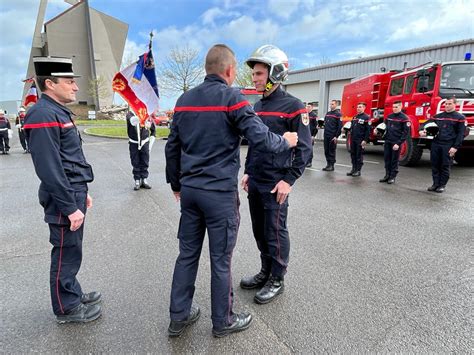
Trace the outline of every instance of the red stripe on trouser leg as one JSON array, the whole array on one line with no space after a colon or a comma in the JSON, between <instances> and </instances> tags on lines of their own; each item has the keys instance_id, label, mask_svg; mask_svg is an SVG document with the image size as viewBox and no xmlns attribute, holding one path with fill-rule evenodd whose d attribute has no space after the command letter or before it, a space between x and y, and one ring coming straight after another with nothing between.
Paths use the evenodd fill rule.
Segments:
<instances>
[{"instance_id":1,"label":"red stripe on trouser leg","mask_svg":"<svg viewBox=\"0 0 474 355\"><path fill-rule=\"evenodd\" d=\"M61 268L62 256L63 249L64 235L64 228L61 228L61 237L59 255L59 261L57 274L56 281L56 294L60 308L62 314L64 314L64 311L60 297L59 288L59 281Z\"/></svg>"}]
</instances>

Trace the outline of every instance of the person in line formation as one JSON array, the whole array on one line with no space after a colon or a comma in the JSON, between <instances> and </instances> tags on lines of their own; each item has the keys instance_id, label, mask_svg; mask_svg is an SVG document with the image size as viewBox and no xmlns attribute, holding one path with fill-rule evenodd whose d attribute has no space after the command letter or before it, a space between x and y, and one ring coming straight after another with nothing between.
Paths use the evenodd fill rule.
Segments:
<instances>
[{"instance_id":1,"label":"person in line formation","mask_svg":"<svg viewBox=\"0 0 474 355\"><path fill-rule=\"evenodd\" d=\"M18 114L15 121L16 127L17 127L20 141L20 143L23 149L25 154L30 152L29 151L29 150L25 135L24 128L25 118L26 114L26 110L24 107L20 107Z\"/></svg>"},{"instance_id":2,"label":"person in line formation","mask_svg":"<svg viewBox=\"0 0 474 355\"><path fill-rule=\"evenodd\" d=\"M366 107L365 103L362 102L357 104L357 115L352 118L350 130L351 148L350 152L352 164L352 168L346 175L348 176L357 177L361 176L361 171L363 164L363 153L369 138L370 130L369 121L370 117L364 112Z\"/></svg>"}]
</instances>

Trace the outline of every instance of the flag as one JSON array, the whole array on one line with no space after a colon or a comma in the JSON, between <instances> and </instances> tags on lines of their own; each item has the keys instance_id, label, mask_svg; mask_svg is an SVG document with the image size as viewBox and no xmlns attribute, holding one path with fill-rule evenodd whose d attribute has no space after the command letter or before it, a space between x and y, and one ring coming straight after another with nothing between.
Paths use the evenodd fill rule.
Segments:
<instances>
[{"instance_id":1,"label":"flag","mask_svg":"<svg viewBox=\"0 0 474 355\"><path fill-rule=\"evenodd\" d=\"M151 47L149 51L140 56L138 61L125 68L121 71L115 74L112 83L112 89L116 92L127 102L138 117L140 121L140 125L143 126L145 121L151 113L159 109L159 95L156 78L154 62Z\"/></svg>"},{"instance_id":2,"label":"flag","mask_svg":"<svg viewBox=\"0 0 474 355\"><path fill-rule=\"evenodd\" d=\"M34 104L37 102L38 98L36 86L35 82L33 81L31 86L27 93L24 101L23 106L26 107L30 104ZM29 81L24 81L27 82L31 82Z\"/></svg>"}]
</instances>

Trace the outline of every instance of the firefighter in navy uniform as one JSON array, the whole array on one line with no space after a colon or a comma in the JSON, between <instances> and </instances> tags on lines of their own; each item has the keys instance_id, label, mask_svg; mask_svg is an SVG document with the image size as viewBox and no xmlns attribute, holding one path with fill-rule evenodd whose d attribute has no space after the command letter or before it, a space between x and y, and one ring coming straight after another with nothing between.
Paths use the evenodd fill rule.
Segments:
<instances>
[{"instance_id":1,"label":"firefighter in navy uniform","mask_svg":"<svg viewBox=\"0 0 474 355\"><path fill-rule=\"evenodd\" d=\"M9 153L10 146L9 145L9 130L11 130L11 125L8 119L5 115L5 111L2 109L0 109L0 149L4 155Z\"/></svg>"},{"instance_id":2,"label":"firefighter in navy uniform","mask_svg":"<svg viewBox=\"0 0 474 355\"><path fill-rule=\"evenodd\" d=\"M310 154L310 156L306 165L306 167L311 167L314 154L313 153L314 145L317 133L318 133L318 118L317 114L314 109L314 107L312 103L308 103L306 106L310 122L309 125L310 129L310 133L312 137L312 146Z\"/></svg>"},{"instance_id":3,"label":"firefighter in navy uniform","mask_svg":"<svg viewBox=\"0 0 474 355\"><path fill-rule=\"evenodd\" d=\"M152 189L147 180L149 174L148 169L149 165L150 149L151 146L150 139L154 140L156 131L154 121L149 117L145 122L143 126L140 123L138 117L134 115L134 113L130 111L126 116L127 126L127 132L129 139L129 150L131 162L133 168L132 170L134 181L135 181L134 190L138 190L141 188ZM138 132L140 132L140 139L138 139Z\"/></svg>"},{"instance_id":4,"label":"firefighter in navy uniform","mask_svg":"<svg viewBox=\"0 0 474 355\"><path fill-rule=\"evenodd\" d=\"M326 167L322 168L323 171L334 171L334 167L336 160L336 156L337 140L341 133L342 125L341 119L340 104L340 100L331 100L330 105L330 111L325 114L324 121L324 148L325 156L327 163Z\"/></svg>"},{"instance_id":5,"label":"firefighter in navy uniform","mask_svg":"<svg viewBox=\"0 0 474 355\"><path fill-rule=\"evenodd\" d=\"M15 123L18 130L19 137L21 145L24 150L24 154L29 152L24 131L24 122L26 114L26 111L24 107L21 107L16 118Z\"/></svg>"},{"instance_id":6,"label":"firefighter in navy uniform","mask_svg":"<svg viewBox=\"0 0 474 355\"><path fill-rule=\"evenodd\" d=\"M201 250L206 230L208 235L211 263L211 292L213 335L218 338L248 328L253 318L248 312L234 313L231 268L232 253L235 246L240 219L237 177L240 165L240 136L245 136L252 145L263 146L275 152L289 151L297 143L297 133L286 132L283 137L271 133L238 90L230 87L235 79L237 64L233 50L221 44L212 47L207 54L205 64L207 74L203 83L183 94L177 101L170 134L166 146L166 177L176 198L181 203L181 216L178 234L179 242L179 255L176 261L171 291L169 336L174 337L181 335L185 328L199 319L200 309L192 303Z\"/></svg>"},{"instance_id":7,"label":"firefighter in navy uniform","mask_svg":"<svg viewBox=\"0 0 474 355\"><path fill-rule=\"evenodd\" d=\"M357 108L357 115L353 117L350 130L351 134L351 151L352 169L345 175L356 177L361 176L361 169L363 165L363 152L365 148L367 142L369 138L370 130L369 121L370 117L364 112L366 105L365 103L358 103Z\"/></svg>"},{"instance_id":8,"label":"firefighter in navy uniform","mask_svg":"<svg viewBox=\"0 0 474 355\"><path fill-rule=\"evenodd\" d=\"M433 182L432 186L428 188L428 191L434 191L440 193L444 192L450 175L450 169L454 155L461 145L464 138L465 126L465 116L455 111L456 105L456 98L452 97L445 100L445 111L433 116L433 118L425 122L424 128L431 122L435 122L439 130L432 143L430 156L432 168L432 174ZM420 132L420 136L425 137L427 134L425 130Z\"/></svg>"},{"instance_id":9,"label":"firefighter in navy uniform","mask_svg":"<svg viewBox=\"0 0 474 355\"><path fill-rule=\"evenodd\" d=\"M386 128L384 138L385 141L384 146L384 153L385 175L379 182L383 183L394 184L398 172L400 149L401 145L405 142L409 133L411 123L409 117L402 112L402 101L395 101L392 107L393 111L384 121Z\"/></svg>"},{"instance_id":10,"label":"firefighter in navy uniform","mask_svg":"<svg viewBox=\"0 0 474 355\"><path fill-rule=\"evenodd\" d=\"M34 62L37 83L43 94L36 104L27 112L24 128L36 173L41 182L38 194L40 203L44 209L45 214L44 221L49 224L50 241L52 245L50 275L50 287L53 310L59 323L72 322L87 322L97 319L101 314L101 296L99 292L84 293L76 277L81 265L84 222L86 212L92 205L92 199L89 195L87 184L93 181L93 171L83 155L81 136L71 118L72 112L64 105L75 101L78 88L75 82L71 58L35 57Z\"/></svg>"},{"instance_id":11,"label":"firefighter in navy uniform","mask_svg":"<svg viewBox=\"0 0 474 355\"><path fill-rule=\"evenodd\" d=\"M249 144L244 174L241 183L248 196L253 232L261 257L261 270L256 275L243 277L240 284L243 289L259 288L254 298L255 302L262 304L270 302L284 290L284 279L289 261L290 243L287 225L288 204L288 196L294 183L303 173L312 149L308 114L303 102L282 90L280 83L285 80L288 74L288 60L286 54L273 45L264 45L256 50L246 62L252 69L252 79L257 91L263 92L263 98L255 104L254 109L271 131L278 134L288 131L298 132L298 144L293 150L277 153L263 152L259 147Z\"/></svg>"}]
</instances>

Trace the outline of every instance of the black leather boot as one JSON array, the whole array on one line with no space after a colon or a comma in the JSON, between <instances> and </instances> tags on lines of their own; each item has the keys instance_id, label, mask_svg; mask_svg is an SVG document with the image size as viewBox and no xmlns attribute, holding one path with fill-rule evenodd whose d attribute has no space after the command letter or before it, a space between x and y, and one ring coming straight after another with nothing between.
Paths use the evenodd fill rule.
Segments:
<instances>
[{"instance_id":1,"label":"black leather boot","mask_svg":"<svg viewBox=\"0 0 474 355\"><path fill-rule=\"evenodd\" d=\"M332 164L327 164L327 166L321 170L325 171L334 171L334 165Z\"/></svg>"},{"instance_id":2,"label":"black leather boot","mask_svg":"<svg viewBox=\"0 0 474 355\"><path fill-rule=\"evenodd\" d=\"M140 189L140 180L135 180L134 190L137 191Z\"/></svg>"},{"instance_id":3,"label":"black leather boot","mask_svg":"<svg viewBox=\"0 0 474 355\"><path fill-rule=\"evenodd\" d=\"M251 289L260 288L264 286L267 281L269 277L269 273L263 270L261 270L258 274L251 276L247 276L242 278L240 283L240 287L244 289Z\"/></svg>"},{"instance_id":4,"label":"black leather boot","mask_svg":"<svg viewBox=\"0 0 474 355\"><path fill-rule=\"evenodd\" d=\"M98 303L101 302L101 293L97 291L93 291L93 292L83 294L81 297L81 303L86 304L93 305Z\"/></svg>"},{"instance_id":5,"label":"black leather boot","mask_svg":"<svg viewBox=\"0 0 474 355\"><path fill-rule=\"evenodd\" d=\"M433 192L434 191L439 187L437 186L433 184L433 185L428 188L427 191Z\"/></svg>"},{"instance_id":6,"label":"black leather boot","mask_svg":"<svg viewBox=\"0 0 474 355\"><path fill-rule=\"evenodd\" d=\"M261 290L257 292L254 298L255 302L259 304L265 304L271 302L276 297L284 291L284 282L282 278L272 276Z\"/></svg>"},{"instance_id":7,"label":"black leather boot","mask_svg":"<svg viewBox=\"0 0 474 355\"><path fill-rule=\"evenodd\" d=\"M151 189L151 187L148 182L146 178L142 178L144 179L141 179L141 187L145 189Z\"/></svg>"},{"instance_id":8,"label":"black leather boot","mask_svg":"<svg viewBox=\"0 0 474 355\"><path fill-rule=\"evenodd\" d=\"M177 337L181 335L184 331L186 327L190 326L198 320L200 316L200 308L197 306L192 305L191 308L190 313L186 320L181 321L177 321L171 320L169 325L168 332L169 337Z\"/></svg>"},{"instance_id":9,"label":"black leather boot","mask_svg":"<svg viewBox=\"0 0 474 355\"><path fill-rule=\"evenodd\" d=\"M70 311L63 315L57 315L57 322L61 324L64 323L82 323L89 322L95 320L101 316L101 309L100 305L96 305L86 304L80 303L79 305Z\"/></svg>"},{"instance_id":10,"label":"black leather boot","mask_svg":"<svg viewBox=\"0 0 474 355\"><path fill-rule=\"evenodd\" d=\"M388 181L389 180L389 176L387 175L386 175L381 179L379 181L380 183L384 183Z\"/></svg>"},{"instance_id":11,"label":"black leather boot","mask_svg":"<svg viewBox=\"0 0 474 355\"><path fill-rule=\"evenodd\" d=\"M213 328L212 332L215 337L223 337L236 332L242 331L246 329L250 326L252 319L251 313L246 312L241 313L233 315L233 323L221 329L217 329Z\"/></svg>"},{"instance_id":12,"label":"black leather boot","mask_svg":"<svg viewBox=\"0 0 474 355\"><path fill-rule=\"evenodd\" d=\"M352 175L355 171L356 170L352 169L350 171L345 174L348 176L352 176Z\"/></svg>"}]
</instances>

